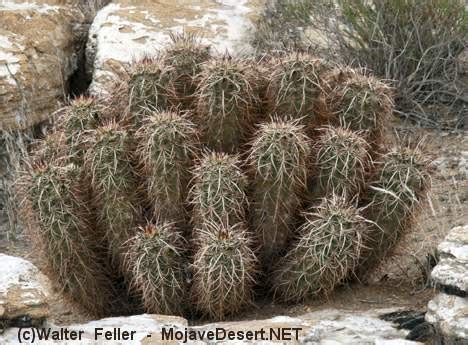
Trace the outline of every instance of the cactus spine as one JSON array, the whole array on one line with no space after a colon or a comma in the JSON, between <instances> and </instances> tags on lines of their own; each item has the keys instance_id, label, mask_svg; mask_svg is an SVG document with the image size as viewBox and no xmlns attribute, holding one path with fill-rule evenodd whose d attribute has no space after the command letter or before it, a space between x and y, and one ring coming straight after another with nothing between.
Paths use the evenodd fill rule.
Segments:
<instances>
[{"instance_id":1,"label":"cactus spine","mask_svg":"<svg viewBox=\"0 0 468 345\"><path fill-rule=\"evenodd\" d=\"M364 241L368 232L370 222L361 216L360 210L353 206L343 198L334 195L323 200L313 211L304 213L305 220L299 231L298 240L286 256L279 261L278 268L273 275L273 285L275 293L280 299L287 301L298 301L322 293L326 294L330 292L345 279L352 275L359 261Z\"/></svg>"},{"instance_id":2,"label":"cactus spine","mask_svg":"<svg viewBox=\"0 0 468 345\"><path fill-rule=\"evenodd\" d=\"M242 142L246 139L255 109L258 102L254 90L252 71L249 66L240 61L228 56L223 56L204 65L202 72L199 76L200 81L197 92L197 109L198 119L203 135L203 139L207 146L214 150L219 150L228 153L237 152Z\"/></svg>"},{"instance_id":3,"label":"cactus spine","mask_svg":"<svg viewBox=\"0 0 468 345\"><path fill-rule=\"evenodd\" d=\"M238 156L219 153L207 153L201 159L198 165L195 167L193 185L190 192L191 196L191 203L193 206L193 224L197 227L203 229L206 223L211 223L229 225L245 222L246 216L247 198L245 192L247 181L245 176L240 169L240 162Z\"/></svg>"},{"instance_id":4,"label":"cactus spine","mask_svg":"<svg viewBox=\"0 0 468 345\"><path fill-rule=\"evenodd\" d=\"M178 232L173 223L163 222L155 224L148 223L145 227L140 227L135 235L127 242L128 250L125 259L126 274L131 277L130 287L139 292L146 312L154 314L174 314L181 315L185 307L183 303L186 292L186 281L184 271L184 239Z\"/></svg>"},{"instance_id":5,"label":"cactus spine","mask_svg":"<svg viewBox=\"0 0 468 345\"><path fill-rule=\"evenodd\" d=\"M229 227L217 224L209 224L205 233L200 233L198 238L202 240L198 246L192 267L194 274L191 295L197 309L204 315L221 320L240 311L253 303L253 288L256 282L255 277L257 266L257 259L251 248L252 244L247 233L242 224L238 224Z\"/></svg>"},{"instance_id":6,"label":"cactus spine","mask_svg":"<svg viewBox=\"0 0 468 345\"><path fill-rule=\"evenodd\" d=\"M98 212L97 216L99 224L104 231L108 245L108 249L114 264L121 265L123 245L132 235L135 224L137 212L136 208L135 179L131 162L131 142L128 132L117 123L110 122L89 133L91 145L86 156L86 162L89 171L95 205Z\"/></svg>"},{"instance_id":7,"label":"cactus spine","mask_svg":"<svg viewBox=\"0 0 468 345\"><path fill-rule=\"evenodd\" d=\"M54 274L59 285L76 301L97 315L104 315L114 308L115 291L101 260L97 255L99 248L91 226L88 222L90 218L90 211L82 201L79 191L79 186L75 184L79 170L73 165L62 166L36 162L31 167L31 175L27 179L26 185L29 195L30 216L36 219L30 223L37 224L39 230L36 234L46 255L50 269Z\"/></svg>"},{"instance_id":8,"label":"cactus spine","mask_svg":"<svg viewBox=\"0 0 468 345\"><path fill-rule=\"evenodd\" d=\"M359 194L365 184L366 178L366 174L369 170L371 163L371 159L369 153L370 148L367 142L358 134L343 128L325 127L322 132L315 145L316 151L316 159L314 168L317 178L316 194L323 197L329 193L351 196Z\"/></svg>"},{"instance_id":9,"label":"cactus spine","mask_svg":"<svg viewBox=\"0 0 468 345\"><path fill-rule=\"evenodd\" d=\"M154 218L169 221L182 221L186 218L184 204L186 197L189 178L189 171L195 150L196 132L194 125L186 117L169 111L153 112L144 119L143 124L136 134L138 145L138 155L143 166L145 180L147 185L147 195L151 202Z\"/></svg>"},{"instance_id":10,"label":"cactus spine","mask_svg":"<svg viewBox=\"0 0 468 345\"><path fill-rule=\"evenodd\" d=\"M261 125L252 144L249 160L253 178L253 210L252 221L260 243L262 247L262 261L267 265L284 247L290 235L296 212L300 204L301 195L306 189L308 169L307 160L310 153L310 146L307 138L303 131L303 126L292 120L288 121L276 120Z\"/></svg>"}]
</instances>

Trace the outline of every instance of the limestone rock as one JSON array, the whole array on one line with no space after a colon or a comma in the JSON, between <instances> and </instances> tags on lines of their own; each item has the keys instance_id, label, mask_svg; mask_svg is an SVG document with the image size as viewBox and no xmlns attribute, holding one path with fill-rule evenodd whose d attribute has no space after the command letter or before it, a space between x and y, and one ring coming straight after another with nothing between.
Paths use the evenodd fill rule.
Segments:
<instances>
[{"instance_id":1,"label":"limestone rock","mask_svg":"<svg viewBox=\"0 0 468 345\"><path fill-rule=\"evenodd\" d=\"M65 5L68 1L55 0L35 2L27 2L15 0L0 1L0 129L24 128L47 118L56 110L67 91L67 80L77 68L76 44L79 38L76 34L84 17L78 7Z\"/></svg>"},{"instance_id":2,"label":"limestone rock","mask_svg":"<svg viewBox=\"0 0 468 345\"><path fill-rule=\"evenodd\" d=\"M214 329L218 327L228 330L238 331L259 330L264 329L268 338L270 335L270 329L277 330L280 328L302 328L299 332L299 339L297 342L291 329L291 341L285 341L289 344L349 344L403 344L412 345L421 343L404 340L408 331L402 330L398 330L395 325L389 322L379 319L379 316L396 310L385 309L361 312L357 312L342 310L329 309L312 312L304 315L293 317L283 316L279 316L266 320L260 320L216 323L190 328L199 331ZM247 341L243 343L248 344L275 344L279 342L266 338L265 342L259 339L255 342ZM221 341L213 343L223 343Z\"/></svg>"},{"instance_id":3,"label":"limestone rock","mask_svg":"<svg viewBox=\"0 0 468 345\"><path fill-rule=\"evenodd\" d=\"M468 288L468 225L453 228L444 240L438 247L438 251L440 256L440 261L432 271L431 276L436 285L448 289L454 293L463 297L467 296Z\"/></svg>"},{"instance_id":4,"label":"limestone rock","mask_svg":"<svg viewBox=\"0 0 468 345\"><path fill-rule=\"evenodd\" d=\"M426 320L434 325L439 337L440 343L449 344L468 344L468 299L457 296L440 293L434 299L429 302L426 316Z\"/></svg>"},{"instance_id":5,"label":"limestone rock","mask_svg":"<svg viewBox=\"0 0 468 345\"><path fill-rule=\"evenodd\" d=\"M203 37L204 41L212 44L215 52L224 53L226 49L235 54L249 52L252 48L248 43L248 36L253 28L253 21L263 9L264 0L162 0L158 1L144 0L115 0L98 12L90 29L88 42L86 50L87 72L92 76L92 83L89 90L93 93L106 92L110 81L125 74L125 67L134 60L147 54L153 54L168 42L170 33L185 30L189 32L197 32Z\"/></svg>"},{"instance_id":6,"label":"limestone rock","mask_svg":"<svg viewBox=\"0 0 468 345\"><path fill-rule=\"evenodd\" d=\"M70 331L82 332L81 340L76 339L68 341L48 341L47 344L62 344L62 343L79 345L104 344L120 345L121 344L129 345L146 344L175 344L178 342L162 342L156 338L161 336L161 331L163 327L168 329L183 330L187 327L187 322L184 318L172 316L143 314L134 316L106 318L82 324L74 324L66 326L48 325L46 328L50 327L52 331L60 331L61 328ZM18 340L17 336L18 332L18 328L12 328L7 330L3 335L0 335L0 344L17 344ZM133 331L132 340L129 338L124 339L124 331L129 335ZM111 338L105 338L106 332L110 332ZM120 336L114 331L120 329ZM154 338L147 335L149 334L155 334ZM99 332L96 340L96 331ZM116 341L116 336L121 338Z\"/></svg>"},{"instance_id":7,"label":"limestone rock","mask_svg":"<svg viewBox=\"0 0 468 345\"><path fill-rule=\"evenodd\" d=\"M48 316L49 310L49 301L51 288L49 280L31 263L21 258L0 254L0 319L14 319L23 316L28 316L33 319L42 319Z\"/></svg>"}]
</instances>

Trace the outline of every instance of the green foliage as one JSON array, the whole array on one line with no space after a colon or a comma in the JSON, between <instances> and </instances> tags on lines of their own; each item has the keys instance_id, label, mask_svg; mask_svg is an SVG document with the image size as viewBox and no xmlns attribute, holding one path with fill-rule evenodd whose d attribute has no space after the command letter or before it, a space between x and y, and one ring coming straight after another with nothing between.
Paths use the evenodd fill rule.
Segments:
<instances>
[{"instance_id":1,"label":"green foliage","mask_svg":"<svg viewBox=\"0 0 468 345\"><path fill-rule=\"evenodd\" d=\"M185 258L184 253L185 240L178 232L173 223L163 222L155 224L148 223L145 227L140 227L136 235L128 241L125 262L126 271L131 281L130 286L140 294L146 312L154 314L181 315L185 307L183 303L186 292L186 281L184 271Z\"/></svg>"}]
</instances>

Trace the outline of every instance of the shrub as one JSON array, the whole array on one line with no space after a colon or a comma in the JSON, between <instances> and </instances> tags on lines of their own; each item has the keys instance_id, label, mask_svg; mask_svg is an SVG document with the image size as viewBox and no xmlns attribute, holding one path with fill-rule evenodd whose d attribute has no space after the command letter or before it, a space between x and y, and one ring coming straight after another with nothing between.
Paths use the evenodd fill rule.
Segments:
<instances>
[{"instance_id":1,"label":"shrub","mask_svg":"<svg viewBox=\"0 0 468 345\"><path fill-rule=\"evenodd\" d=\"M460 0L432 0L428 1L416 0L322 0L318 1L298 0L278 0L272 8L264 14L265 19L259 22L259 33L254 41L260 51L267 50L299 48L307 49L327 58L356 66L365 66L381 78L391 81L396 90L396 112L424 125L459 127L463 126L467 103L462 66L457 56L466 48L468 25L466 3Z\"/></svg>"},{"instance_id":2,"label":"shrub","mask_svg":"<svg viewBox=\"0 0 468 345\"><path fill-rule=\"evenodd\" d=\"M277 57L260 61L231 59L223 55L203 62L205 48L190 40L172 44L162 56L170 51L177 63L148 57L135 65L144 72L119 86L117 98L96 99L81 98L71 103L53 129L31 154L22 176L22 195L30 206L25 209L31 233L45 244L41 250L58 284L71 296L91 312L112 315L125 311L176 314L183 315L194 309L202 316L220 320L240 312L255 302L255 288L273 289L275 297L285 301L298 300L330 293L337 286L359 274L361 269L375 266L410 228L419 206L423 204L430 174L424 154L408 144L400 150L389 149L382 140L392 107L391 90L378 80L347 68L328 70L323 77L315 78L316 69L323 63L304 55ZM299 109L282 102L280 114L272 114L268 103L272 98L263 92L277 83L276 75L266 75L273 65L297 90L285 93ZM167 71L168 89L160 84L162 71ZM279 66L289 66L294 78L290 78ZM250 81L251 71L264 74ZM148 73L156 60L156 73ZM261 279L269 275L274 279Z\"/></svg>"}]
</instances>

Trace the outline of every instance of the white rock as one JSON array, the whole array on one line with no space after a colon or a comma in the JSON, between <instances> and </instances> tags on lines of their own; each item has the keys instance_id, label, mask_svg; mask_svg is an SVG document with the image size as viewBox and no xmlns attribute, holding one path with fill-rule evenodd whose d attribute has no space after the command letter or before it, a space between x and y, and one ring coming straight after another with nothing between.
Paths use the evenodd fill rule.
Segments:
<instances>
[{"instance_id":1,"label":"white rock","mask_svg":"<svg viewBox=\"0 0 468 345\"><path fill-rule=\"evenodd\" d=\"M459 260L463 260L468 263L468 224L463 226L459 226L452 229L450 231L444 240L444 241L439 244L438 249L439 253L441 257L455 258Z\"/></svg>"},{"instance_id":2,"label":"white rock","mask_svg":"<svg viewBox=\"0 0 468 345\"><path fill-rule=\"evenodd\" d=\"M466 293L468 292L468 225L453 228L444 240L438 247L438 251L440 256L440 260L430 275L435 283L447 287L453 287Z\"/></svg>"},{"instance_id":3,"label":"white rock","mask_svg":"<svg viewBox=\"0 0 468 345\"><path fill-rule=\"evenodd\" d=\"M205 42L212 44L216 52L222 53L228 50L233 54L248 53L252 48L249 44L248 36L253 28L253 21L263 8L263 0L166 0L149 2L144 0L131 1L127 0L116 0L99 11L90 29L86 53L87 59L87 70L92 77L92 83L89 90L93 93L106 92L110 81L123 75L127 65L136 59L147 54L153 54L168 42L170 33L185 30L201 34Z\"/></svg>"},{"instance_id":4,"label":"white rock","mask_svg":"<svg viewBox=\"0 0 468 345\"><path fill-rule=\"evenodd\" d=\"M29 316L34 319L47 317L49 312L49 301L51 288L49 280L31 263L21 258L0 254L0 319L12 319L21 316Z\"/></svg>"},{"instance_id":5,"label":"white rock","mask_svg":"<svg viewBox=\"0 0 468 345\"><path fill-rule=\"evenodd\" d=\"M148 344L157 344L161 343L157 336L160 336L162 327L184 330L187 326L187 322L184 318L172 316L142 314L132 316L107 318L89 322L84 324L74 324L66 326L60 326L54 325L46 326L59 332L61 328L65 328L69 331L82 331L81 340L57 341L41 341L40 344L65 344L88 345L94 344L117 345L123 344L127 345ZM114 329L120 329L121 335L126 330L128 333L135 332L132 340L107 340L99 335L96 342L96 330L102 328L100 335L107 331L114 332ZM18 343L18 328L10 328L2 335L0 335L0 344L10 345ZM148 334L156 334L155 336L147 337Z\"/></svg>"},{"instance_id":6,"label":"white rock","mask_svg":"<svg viewBox=\"0 0 468 345\"><path fill-rule=\"evenodd\" d=\"M436 297L429 302L427 312L425 317L427 321L431 323L435 326L438 333L443 337L447 344L455 344L455 341L466 341L463 343L468 343L468 299L456 296L439 293Z\"/></svg>"},{"instance_id":7,"label":"white rock","mask_svg":"<svg viewBox=\"0 0 468 345\"><path fill-rule=\"evenodd\" d=\"M407 331L396 329L395 325L386 321L381 320L377 317L382 314L395 311L395 310L384 309L365 312L356 312L332 309L308 313L304 315L292 317L284 316L278 316L265 320L257 320L233 322L223 322L194 327L190 328L193 330L211 330L220 327L228 330L239 331L258 330L265 329L268 335L270 329L287 328L302 328L299 332L299 341L294 340L286 343L317 344L400 344L414 345L419 343L405 340ZM257 341L239 341L238 344L274 344L279 343L272 340L263 340L258 339ZM221 341L212 343L221 344L228 343Z\"/></svg>"}]
</instances>

